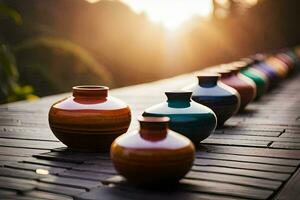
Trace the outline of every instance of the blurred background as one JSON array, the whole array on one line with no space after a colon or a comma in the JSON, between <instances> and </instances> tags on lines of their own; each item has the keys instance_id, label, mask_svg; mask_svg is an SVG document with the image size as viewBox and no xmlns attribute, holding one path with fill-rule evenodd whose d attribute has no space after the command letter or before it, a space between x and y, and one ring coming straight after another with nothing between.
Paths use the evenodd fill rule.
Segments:
<instances>
[{"instance_id":1,"label":"blurred background","mask_svg":"<svg viewBox=\"0 0 300 200\"><path fill-rule=\"evenodd\" d=\"M122 0L118 1L98 0L0 0L0 103L10 102L26 99L34 99L47 95L70 91L73 85L90 84L106 85L113 88L151 81L197 70L206 67L232 61L259 52L271 52L275 50L300 44L300 0Z\"/></svg>"}]
</instances>

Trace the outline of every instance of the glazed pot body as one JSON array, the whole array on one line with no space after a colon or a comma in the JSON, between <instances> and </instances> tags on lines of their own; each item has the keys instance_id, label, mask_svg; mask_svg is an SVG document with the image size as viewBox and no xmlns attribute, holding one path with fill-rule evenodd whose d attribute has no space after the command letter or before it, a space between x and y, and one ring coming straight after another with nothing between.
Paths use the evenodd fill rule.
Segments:
<instances>
[{"instance_id":1,"label":"glazed pot body","mask_svg":"<svg viewBox=\"0 0 300 200\"><path fill-rule=\"evenodd\" d=\"M278 82L280 79L275 70L271 67L265 63L264 62L260 62L262 63L259 63L253 66L254 69L258 70L267 76L269 80L270 86L269 84L269 89L274 88L278 83Z\"/></svg>"},{"instance_id":2,"label":"glazed pot body","mask_svg":"<svg viewBox=\"0 0 300 200\"><path fill-rule=\"evenodd\" d=\"M256 93L255 100L258 100L268 89L269 85L269 81L268 79L263 73L256 69L250 68L245 68L247 69L242 69L240 72L244 75L253 80L256 86Z\"/></svg>"},{"instance_id":3,"label":"glazed pot body","mask_svg":"<svg viewBox=\"0 0 300 200\"><path fill-rule=\"evenodd\" d=\"M101 152L109 151L111 144L115 138L127 131L131 120L131 115L129 107L122 101L107 95L108 88L99 86L82 86L82 87L73 87L73 96L66 98L55 103L51 107L49 113L49 123L52 131L58 139L70 148L78 150L97 151L103 151Z\"/></svg>"},{"instance_id":4,"label":"glazed pot body","mask_svg":"<svg viewBox=\"0 0 300 200\"><path fill-rule=\"evenodd\" d=\"M276 72L279 78L282 79L286 77L289 69L288 65L284 63L284 62L279 59L275 57L271 57L266 60L265 61L265 62L267 65L272 67Z\"/></svg>"},{"instance_id":5,"label":"glazed pot body","mask_svg":"<svg viewBox=\"0 0 300 200\"><path fill-rule=\"evenodd\" d=\"M192 100L198 103L205 105L213 110L217 117L217 126L218 128L222 127L227 119L228 119L237 112L240 106L240 96L236 90L218 81L220 75L198 75L198 83L188 87L184 88L184 90L191 91L193 92L192 96Z\"/></svg>"},{"instance_id":6,"label":"glazed pot body","mask_svg":"<svg viewBox=\"0 0 300 200\"><path fill-rule=\"evenodd\" d=\"M116 169L119 173L126 178L128 182L140 185L162 185L168 183L177 183L190 169L192 167L195 153L195 147L189 139L177 133L167 129L167 126L163 124L169 121L165 121L160 118L148 121L150 118L145 117L144 123L148 122L152 126L144 127L141 124L141 129L130 133L124 134L117 138L113 143L111 147L111 158Z\"/></svg>"},{"instance_id":7,"label":"glazed pot body","mask_svg":"<svg viewBox=\"0 0 300 200\"><path fill-rule=\"evenodd\" d=\"M254 82L250 79L239 73L235 72L231 72L230 74L222 75L221 80L221 82L237 90L241 98L241 103L239 109L239 111L243 111L248 104L255 98L256 94L256 87Z\"/></svg>"},{"instance_id":8,"label":"glazed pot body","mask_svg":"<svg viewBox=\"0 0 300 200\"><path fill-rule=\"evenodd\" d=\"M216 117L213 111L209 108L196 102L191 100L191 96L192 92L167 92L166 94L168 97L168 101L153 106L149 108L144 111L143 116L147 116L158 117L165 116L170 118L170 122L169 126L171 130L175 131L189 138L194 144L197 147L201 141L208 137L211 133L215 130L217 121Z\"/></svg>"}]
</instances>

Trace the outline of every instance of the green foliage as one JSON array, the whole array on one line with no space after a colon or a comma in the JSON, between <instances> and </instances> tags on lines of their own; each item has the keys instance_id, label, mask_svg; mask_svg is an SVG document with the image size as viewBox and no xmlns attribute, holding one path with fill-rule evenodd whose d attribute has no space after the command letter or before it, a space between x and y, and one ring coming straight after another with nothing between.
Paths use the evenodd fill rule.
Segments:
<instances>
[{"instance_id":1,"label":"green foliage","mask_svg":"<svg viewBox=\"0 0 300 200\"><path fill-rule=\"evenodd\" d=\"M13 54L6 45L2 44L0 44L0 103L18 101L16 100L31 99L36 97L32 94L34 89L30 86L20 86L18 83L19 75L17 70L15 58Z\"/></svg>"},{"instance_id":2,"label":"green foliage","mask_svg":"<svg viewBox=\"0 0 300 200\"><path fill-rule=\"evenodd\" d=\"M37 97L33 95L33 88L27 85L25 86L20 86L18 82L19 80L19 74L16 66L16 62L14 54L13 54L6 44L0 43L0 103L10 102L27 99L32 99ZM20 25L22 23L22 19L19 13L13 9L5 5L0 3L0 17L7 17L13 20L16 24Z\"/></svg>"},{"instance_id":3,"label":"green foliage","mask_svg":"<svg viewBox=\"0 0 300 200\"><path fill-rule=\"evenodd\" d=\"M0 18L1 16L4 17L9 17L11 19L18 25L22 24L22 18L20 14L15 10L14 9L9 7L2 3L0 3Z\"/></svg>"},{"instance_id":4,"label":"green foliage","mask_svg":"<svg viewBox=\"0 0 300 200\"><path fill-rule=\"evenodd\" d=\"M18 67L19 71L22 75L20 80L24 83L29 83L34 86L35 90L38 95L47 95L60 92L65 92L70 91L72 86L83 84L99 84L112 85L112 76L105 68L105 67L98 63L88 51L71 41L55 37L45 36L41 36L25 40L14 48L14 51L19 64Z\"/></svg>"}]
</instances>

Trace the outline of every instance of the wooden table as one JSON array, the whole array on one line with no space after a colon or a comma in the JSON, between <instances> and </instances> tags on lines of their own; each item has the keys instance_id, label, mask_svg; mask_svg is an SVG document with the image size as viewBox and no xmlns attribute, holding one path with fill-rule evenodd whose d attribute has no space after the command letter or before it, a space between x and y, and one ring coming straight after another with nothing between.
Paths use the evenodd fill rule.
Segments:
<instances>
[{"instance_id":1,"label":"wooden table","mask_svg":"<svg viewBox=\"0 0 300 200\"><path fill-rule=\"evenodd\" d=\"M265 96L259 101L251 103L245 113L234 116L227 123L224 129L218 130L201 144L198 150L193 168L180 183L177 188L168 187L155 190L136 188L127 184L116 172L113 167L108 154L72 152L56 139L49 129L47 118L48 110L51 104L57 100L70 94L64 94L46 97L34 102L19 102L0 106L0 199L48 199L182 199L281 199L300 199L300 94L299 75L295 75L285 81L277 88ZM111 94L122 99L131 106L133 118L130 130L136 128L137 124L135 119L147 107L165 100L164 91L177 89L197 81L193 73L180 76L165 80L118 89L112 90Z\"/></svg>"}]
</instances>

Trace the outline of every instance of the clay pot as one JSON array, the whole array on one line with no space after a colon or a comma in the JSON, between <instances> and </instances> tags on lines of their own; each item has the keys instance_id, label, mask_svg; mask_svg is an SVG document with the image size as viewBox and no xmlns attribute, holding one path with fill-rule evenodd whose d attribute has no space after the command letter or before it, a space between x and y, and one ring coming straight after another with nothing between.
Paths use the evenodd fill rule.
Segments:
<instances>
[{"instance_id":1,"label":"clay pot","mask_svg":"<svg viewBox=\"0 0 300 200\"><path fill-rule=\"evenodd\" d=\"M190 169L192 167L195 153L195 148L189 139L175 132L168 129L169 117L139 117L140 126L140 130L138 130L122 135L115 140L111 146L111 153L110 153L114 166L119 173L126 178L128 182L135 184L146 185L162 185L168 183L177 183Z\"/></svg>"},{"instance_id":2,"label":"clay pot","mask_svg":"<svg viewBox=\"0 0 300 200\"><path fill-rule=\"evenodd\" d=\"M267 77L268 77L269 82L269 86L268 89L271 89L275 87L278 83L280 79L280 78L277 73L276 70L264 62L265 57L258 55L256 55L251 58L254 60L254 63L251 68L255 69L259 71L265 75Z\"/></svg>"},{"instance_id":3,"label":"clay pot","mask_svg":"<svg viewBox=\"0 0 300 200\"><path fill-rule=\"evenodd\" d=\"M255 83L256 87L256 95L254 100L258 100L268 89L269 85L269 81L267 77L263 73L258 70L251 67L254 63L253 60L246 58L245 59L244 57L243 62L237 62L233 63L233 67L234 67L238 68L241 74L242 74L253 81Z\"/></svg>"},{"instance_id":4,"label":"clay pot","mask_svg":"<svg viewBox=\"0 0 300 200\"><path fill-rule=\"evenodd\" d=\"M215 129L217 120L215 115L213 111L209 108L196 102L191 100L192 92L179 91L181 92L166 92L167 101L153 106L149 108L144 111L143 116L148 116L157 117L166 116L170 118L170 129L179 133L189 138L194 144L197 147L201 141L208 137Z\"/></svg>"},{"instance_id":5,"label":"clay pot","mask_svg":"<svg viewBox=\"0 0 300 200\"><path fill-rule=\"evenodd\" d=\"M265 63L269 66L271 66L276 72L279 78L282 79L286 77L289 70L289 69L288 65L284 63L284 62L277 58L272 56L272 57L267 58L265 61Z\"/></svg>"},{"instance_id":6,"label":"clay pot","mask_svg":"<svg viewBox=\"0 0 300 200\"><path fill-rule=\"evenodd\" d=\"M254 82L250 79L239 73L239 69L235 68L233 68L229 71L222 71L220 72L221 76L221 82L237 90L241 98L241 102L239 110L239 112L244 110L247 105L255 98L256 94L256 87Z\"/></svg>"},{"instance_id":7,"label":"clay pot","mask_svg":"<svg viewBox=\"0 0 300 200\"><path fill-rule=\"evenodd\" d=\"M127 131L131 120L131 115L129 107L122 101L108 95L109 88L104 86L75 86L73 89L73 96L60 100L52 105L49 112L49 123L52 131L59 140L70 148L79 150L98 151L109 151L111 144L115 138Z\"/></svg>"},{"instance_id":8,"label":"clay pot","mask_svg":"<svg viewBox=\"0 0 300 200\"><path fill-rule=\"evenodd\" d=\"M220 82L219 79L220 75L212 73L201 73L197 76L198 78L198 83L184 88L184 90L193 91L192 98L193 100L210 108L213 110L217 117L217 128L222 127L226 120L228 119L238 111L240 104L240 96L236 90Z\"/></svg>"},{"instance_id":9,"label":"clay pot","mask_svg":"<svg viewBox=\"0 0 300 200\"><path fill-rule=\"evenodd\" d=\"M240 72L240 73L253 80L256 86L257 90L256 94L255 99L256 100L260 99L267 91L269 87L269 81L267 77L260 71L254 68L249 68L251 67L244 69L243 68Z\"/></svg>"}]
</instances>

